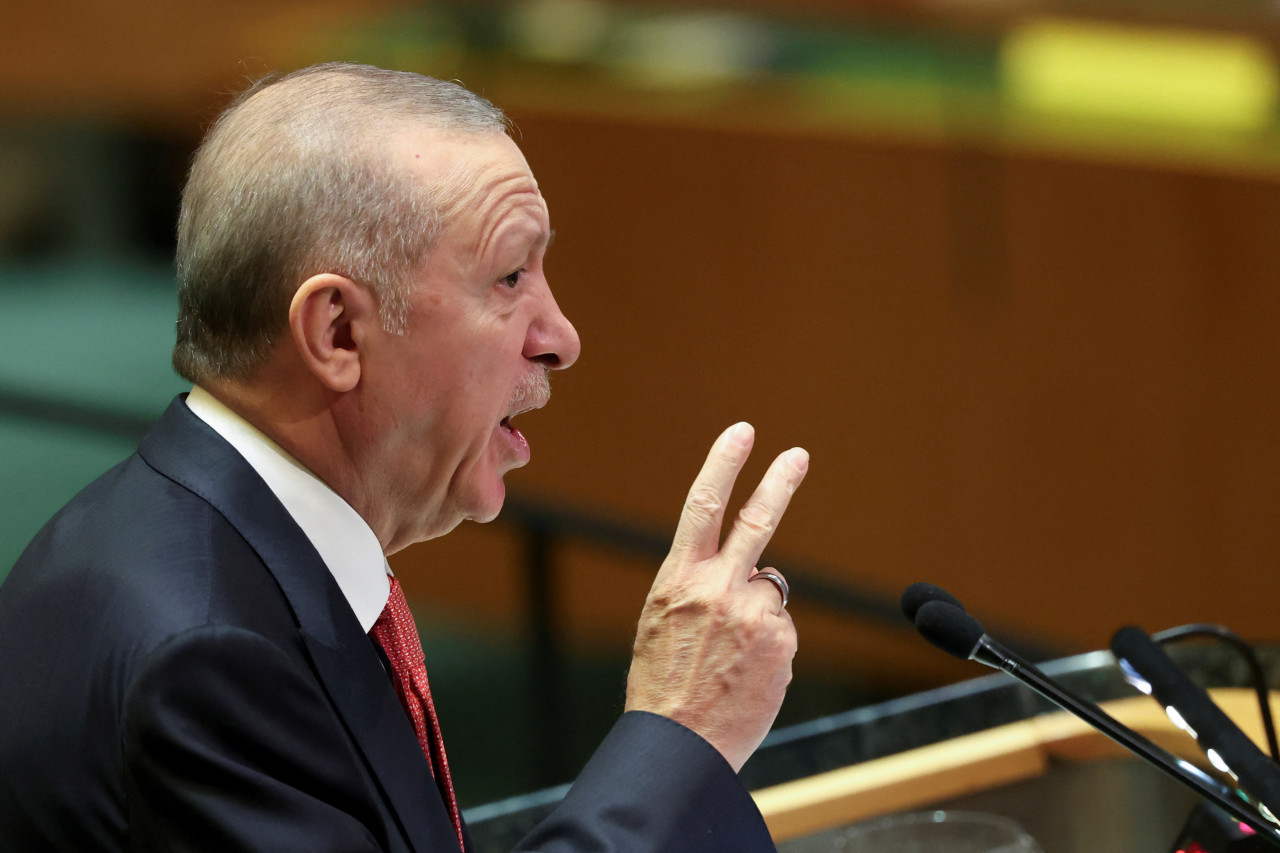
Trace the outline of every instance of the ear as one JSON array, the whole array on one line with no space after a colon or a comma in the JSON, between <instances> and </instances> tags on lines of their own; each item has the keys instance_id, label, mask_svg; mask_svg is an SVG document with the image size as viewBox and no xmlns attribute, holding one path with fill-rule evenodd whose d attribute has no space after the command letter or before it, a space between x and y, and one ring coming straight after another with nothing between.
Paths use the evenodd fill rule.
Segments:
<instances>
[{"instance_id":1,"label":"ear","mask_svg":"<svg viewBox=\"0 0 1280 853\"><path fill-rule=\"evenodd\" d=\"M380 328L376 300L370 292L349 278L329 273L313 276L302 283L293 296L288 315L291 334L299 356L310 372L325 386L334 392L345 392L357 387L361 374L361 347L371 329Z\"/></svg>"}]
</instances>

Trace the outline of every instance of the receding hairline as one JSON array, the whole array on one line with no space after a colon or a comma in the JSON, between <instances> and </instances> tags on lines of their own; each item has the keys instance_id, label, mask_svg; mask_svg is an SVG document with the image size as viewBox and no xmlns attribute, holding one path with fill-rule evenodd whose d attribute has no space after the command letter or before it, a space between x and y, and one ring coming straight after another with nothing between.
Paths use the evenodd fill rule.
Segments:
<instances>
[{"instance_id":1,"label":"receding hairline","mask_svg":"<svg viewBox=\"0 0 1280 853\"><path fill-rule=\"evenodd\" d=\"M476 204L488 189L484 179L483 160L479 162L468 156L463 146L478 143L496 143L503 140L520 150L509 133L502 131L487 132L462 129L417 126L410 123L399 127L376 141L381 147L380 153L389 159L389 165L394 169L403 169L410 177L414 170L413 163L406 159L401 162L394 159L412 153L415 158L426 156L423 164L429 171L425 182L434 188L435 198L444 226L451 224L458 214ZM422 154L413 151L418 141L424 144ZM533 178L534 191L542 198L541 189Z\"/></svg>"},{"instance_id":2,"label":"receding hairline","mask_svg":"<svg viewBox=\"0 0 1280 853\"><path fill-rule=\"evenodd\" d=\"M515 143L512 122L502 111L455 80L445 81L406 72L395 72L344 63L328 63L256 82L226 114L229 134L235 137L238 125L257 126L253 136L258 148L271 145L273 140L297 154L310 150L319 158L332 157L337 149L366 160L380 157L408 177L408 164L396 164L390 159L413 137L424 137L429 147L439 143L505 138ZM423 110L420 101L407 96L387 102L379 98L380 92L357 72L363 71L397 76L428 88L439 87L454 94L453 106L464 102L473 113L450 110ZM460 159L450 169L438 172L433 183L439 212L448 221L478 194L477 175ZM317 88L334 101L335 115L325 116L312 104L300 108L294 100ZM288 120L286 126L276 126L275 117Z\"/></svg>"}]
</instances>

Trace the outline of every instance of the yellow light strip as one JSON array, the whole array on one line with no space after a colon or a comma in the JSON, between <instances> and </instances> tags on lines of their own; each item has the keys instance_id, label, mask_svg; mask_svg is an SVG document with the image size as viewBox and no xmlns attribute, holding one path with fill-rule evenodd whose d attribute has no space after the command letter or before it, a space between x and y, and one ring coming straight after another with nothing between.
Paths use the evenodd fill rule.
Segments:
<instances>
[{"instance_id":1,"label":"yellow light strip","mask_svg":"<svg viewBox=\"0 0 1280 853\"><path fill-rule=\"evenodd\" d=\"M1260 129L1274 122L1278 90L1275 61L1265 46L1245 36L1135 27L1057 19L1033 19L1009 30L1002 45L1001 58L1004 92L1011 107L1036 112L1242 131Z\"/></svg>"}]
</instances>

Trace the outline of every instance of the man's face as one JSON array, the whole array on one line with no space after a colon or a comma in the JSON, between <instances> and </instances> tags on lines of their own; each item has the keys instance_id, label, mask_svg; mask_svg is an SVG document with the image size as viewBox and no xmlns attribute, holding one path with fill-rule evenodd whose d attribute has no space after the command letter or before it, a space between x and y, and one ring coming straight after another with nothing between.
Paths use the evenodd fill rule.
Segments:
<instances>
[{"instance_id":1,"label":"man's face","mask_svg":"<svg viewBox=\"0 0 1280 853\"><path fill-rule=\"evenodd\" d=\"M361 418L372 432L367 460L389 529L378 531L387 552L445 533L464 519L487 521L495 517L505 498L504 473L527 463L531 454L525 438L511 423L512 417L548 402L548 370L569 367L581 351L577 332L556 306L543 271L543 257L551 236L547 207L519 148L505 135L420 133L404 135L392 149L408 169L437 184L449 175L464 175L459 186L465 200L412 282L407 330L403 335L379 334L367 346Z\"/></svg>"}]
</instances>

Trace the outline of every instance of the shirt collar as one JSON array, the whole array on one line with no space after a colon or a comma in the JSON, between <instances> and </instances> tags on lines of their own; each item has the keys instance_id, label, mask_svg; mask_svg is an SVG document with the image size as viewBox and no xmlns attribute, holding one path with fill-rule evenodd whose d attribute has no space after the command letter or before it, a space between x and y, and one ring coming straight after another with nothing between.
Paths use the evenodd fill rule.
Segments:
<instances>
[{"instance_id":1,"label":"shirt collar","mask_svg":"<svg viewBox=\"0 0 1280 853\"><path fill-rule=\"evenodd\" d=\"M384 608L389 594L389 566L374 532L359 514L334 491L273 441L202 388L196 385L185 400L189 409L233 446L262 478L302 530L327 566L366 633L370 630Z\"/></svg>"}]
</instances>

